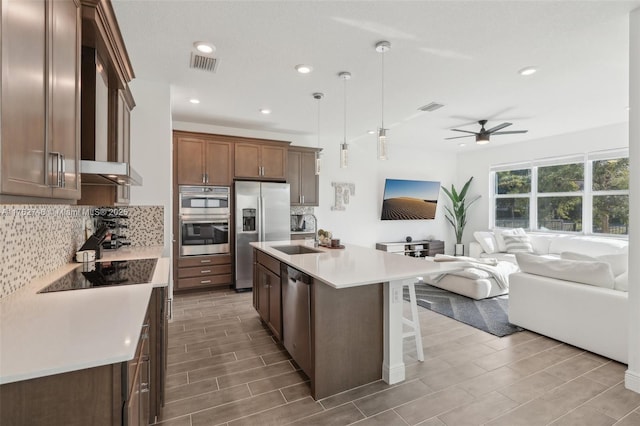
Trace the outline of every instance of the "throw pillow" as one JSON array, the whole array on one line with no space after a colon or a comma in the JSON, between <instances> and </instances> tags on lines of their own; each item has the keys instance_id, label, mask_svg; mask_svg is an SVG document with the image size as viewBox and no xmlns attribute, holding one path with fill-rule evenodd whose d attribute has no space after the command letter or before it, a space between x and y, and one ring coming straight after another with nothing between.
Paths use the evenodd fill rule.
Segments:
<instances>
[{"instance_id":1,"label":"throw pillow","mask_svg":"<svg viewBox=\"0 0 640 426\"><path fill-rule=\"evenodd\" d=\"M509 253L523 253L521 252L529 253L533 253L533 247L529 236L525 235L502 235L505 243L506 251Z\"/></svg>"},{"instance_id":2,"label":"throw pillow","mask_svg":"<svg viewBox=\"0 0 640 426\"><path fill-rule=\"evenodd\" d=\"M504 240L504 235L526 235L525 231L521 228L517 228L513 229L494 229L495 238L497 243L497 252L506 252L506 246Z\"/></svg>"},{"instance_id":3,"label":"throw pillow","mask_svg":"<svg viewBox=\"0 0 640 426\"><path fill-rule=\"evenodd\" d=\"M562 259L573 260L596 261L606 262L610 265L614 276L616 277L628 271L628 254L626 253L611 254L595 256L589 256L581 253L569 252L563 252L559 255Z\"/></svg>"},{"instance_id":4,"label":"throw pillow","mask_svg":"<svg viewBox=\"0 0 640 426\"><path fill-rule=\"evenodd\" d=\"M558 259L550 259L527 253L516 253L517 262L522 272L573 282L613 289L614 285L614 277L609 264L605 262L595 261L572 260Z\"/></svg>"},{"instance_id":5,"label":"throw pillow","mask_svg":"<svg viewBox=\"0 0 640 426\"><path fill-rule=\"evenodd\" d=\"M497 252L497 244L493 232L479 231L474 232L474 237L479 244L482 248L484 252L489 254Z\"/></svg>"}]
</instances>

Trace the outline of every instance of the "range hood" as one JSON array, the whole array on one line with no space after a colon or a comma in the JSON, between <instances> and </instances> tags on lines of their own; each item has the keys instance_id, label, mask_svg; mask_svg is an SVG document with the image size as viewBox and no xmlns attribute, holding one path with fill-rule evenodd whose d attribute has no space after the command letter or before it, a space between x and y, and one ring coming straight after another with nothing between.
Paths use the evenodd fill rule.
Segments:
<instances>
[{"instance_id":1,"label":"range hood","mask_svg":"<svg viewBox=\"0 0 640 426\"><path fill-rule=\"evenodd\" d=\"M143 182L142 178L128 163L118 162L99 161L89 160L80 160L80 169L82 176L82 184L97 185L124 185L141 186Z\"/></svg>"}]
</instances>

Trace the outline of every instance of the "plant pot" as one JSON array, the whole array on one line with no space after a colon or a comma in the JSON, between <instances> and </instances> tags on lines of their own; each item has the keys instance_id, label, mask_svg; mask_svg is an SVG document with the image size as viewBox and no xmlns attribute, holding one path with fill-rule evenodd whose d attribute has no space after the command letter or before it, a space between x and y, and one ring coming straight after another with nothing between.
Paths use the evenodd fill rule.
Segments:
<instances>
[{"instance_id":1,"label":"plant pot","mask_svg":"<svg viewBox=\"0 0 640 426\"><path fill-rule=\"evenodd\" d=\"M464 244L455 244L454 256L464 256Z\"/></svg>"}]
</instances>

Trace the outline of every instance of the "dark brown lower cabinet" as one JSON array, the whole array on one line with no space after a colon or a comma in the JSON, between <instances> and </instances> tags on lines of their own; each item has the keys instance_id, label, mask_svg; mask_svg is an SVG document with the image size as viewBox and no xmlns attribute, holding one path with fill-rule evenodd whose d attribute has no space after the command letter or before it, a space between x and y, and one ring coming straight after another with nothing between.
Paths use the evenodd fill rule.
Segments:
<instances>
[{"instance_id":1,"label":"dark brown lower cabinet","mask_svg":"<svg viewBox=\"0 0 640 426\"><path fill-rule=\"evenodd\" d=\"M0 426L50 426L55 425L76 426L144 426L155 422L163 404L166 366L167 327L166 288L154 288L134 358L130 361L63 373L1 385L0 390Z\"/></svg>"},{"instance_id":2,"label":"dark brown lower cabinet","mask_svg":"<svg viewBox=\"0 0 640 426\"><path fill-rule=\"evenodd\" d=\"M382 375L383 349L383 284L379 283L341 289L337 289L317 279L313 279L310 291L310 324L311 368L308 368L312 395L314 399L320 399L381 379ZM280 271L280 261L258 250L254 250L254 274L253 303L262 320L271 330L279 341L286 339L287 324L283 322L282 307L283 301ZM304 360L298 360L291 356L302 366Z\"/></svg>"}]
</instances>

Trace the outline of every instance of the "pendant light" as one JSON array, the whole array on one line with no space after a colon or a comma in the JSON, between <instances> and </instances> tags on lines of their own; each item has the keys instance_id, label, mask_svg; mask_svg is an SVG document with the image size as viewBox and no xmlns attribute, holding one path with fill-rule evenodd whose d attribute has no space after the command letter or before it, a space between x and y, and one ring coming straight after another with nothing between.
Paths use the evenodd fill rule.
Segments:
<instances>
[{"instance_id":1,"label":"pendant light","mask_svg":"<svg viewBox=\"0 0 640 426\"><path fill-rule=\"evenodd\" d=\"M319 149L320 147L320 100L322 100L325 94L318 92L313 93L313 98L317 100L317 146L318 150L315 155L315 174L320 176L321 166L321 153Z\"/></svg>"},{"instance_id":2,"label":"pendant light","mask_svg":"<svg viewBox=\"0 0 640 426\"><path fill-rule=\"evenodd\" d=\"M343 141L340 146L340 168L348 168L348 149L346 128L347 118L347 101L346 103L347 95L347 86L346 82L351 79L351 74L348 72L341 72L337 75L344 81L344 136Z\"/></svg>"},{"instance_id":3,"label":"pendant light","mask_svg":"<svg viewBox=\"0 0 640 426\"><path fill-rule=\"evenodd\" d=\"M376 44L375 49L377 52L382 54L382 69L381 100L382 98L381 106L381 125L379 129L378 128L377 144L378 160L388 160L387 151L387 146L388 142L387 133L388 129L384 128L384 53L390 50L391 46L390 42L386 41L381 41Z\"/></svg>"}]
</instances>

